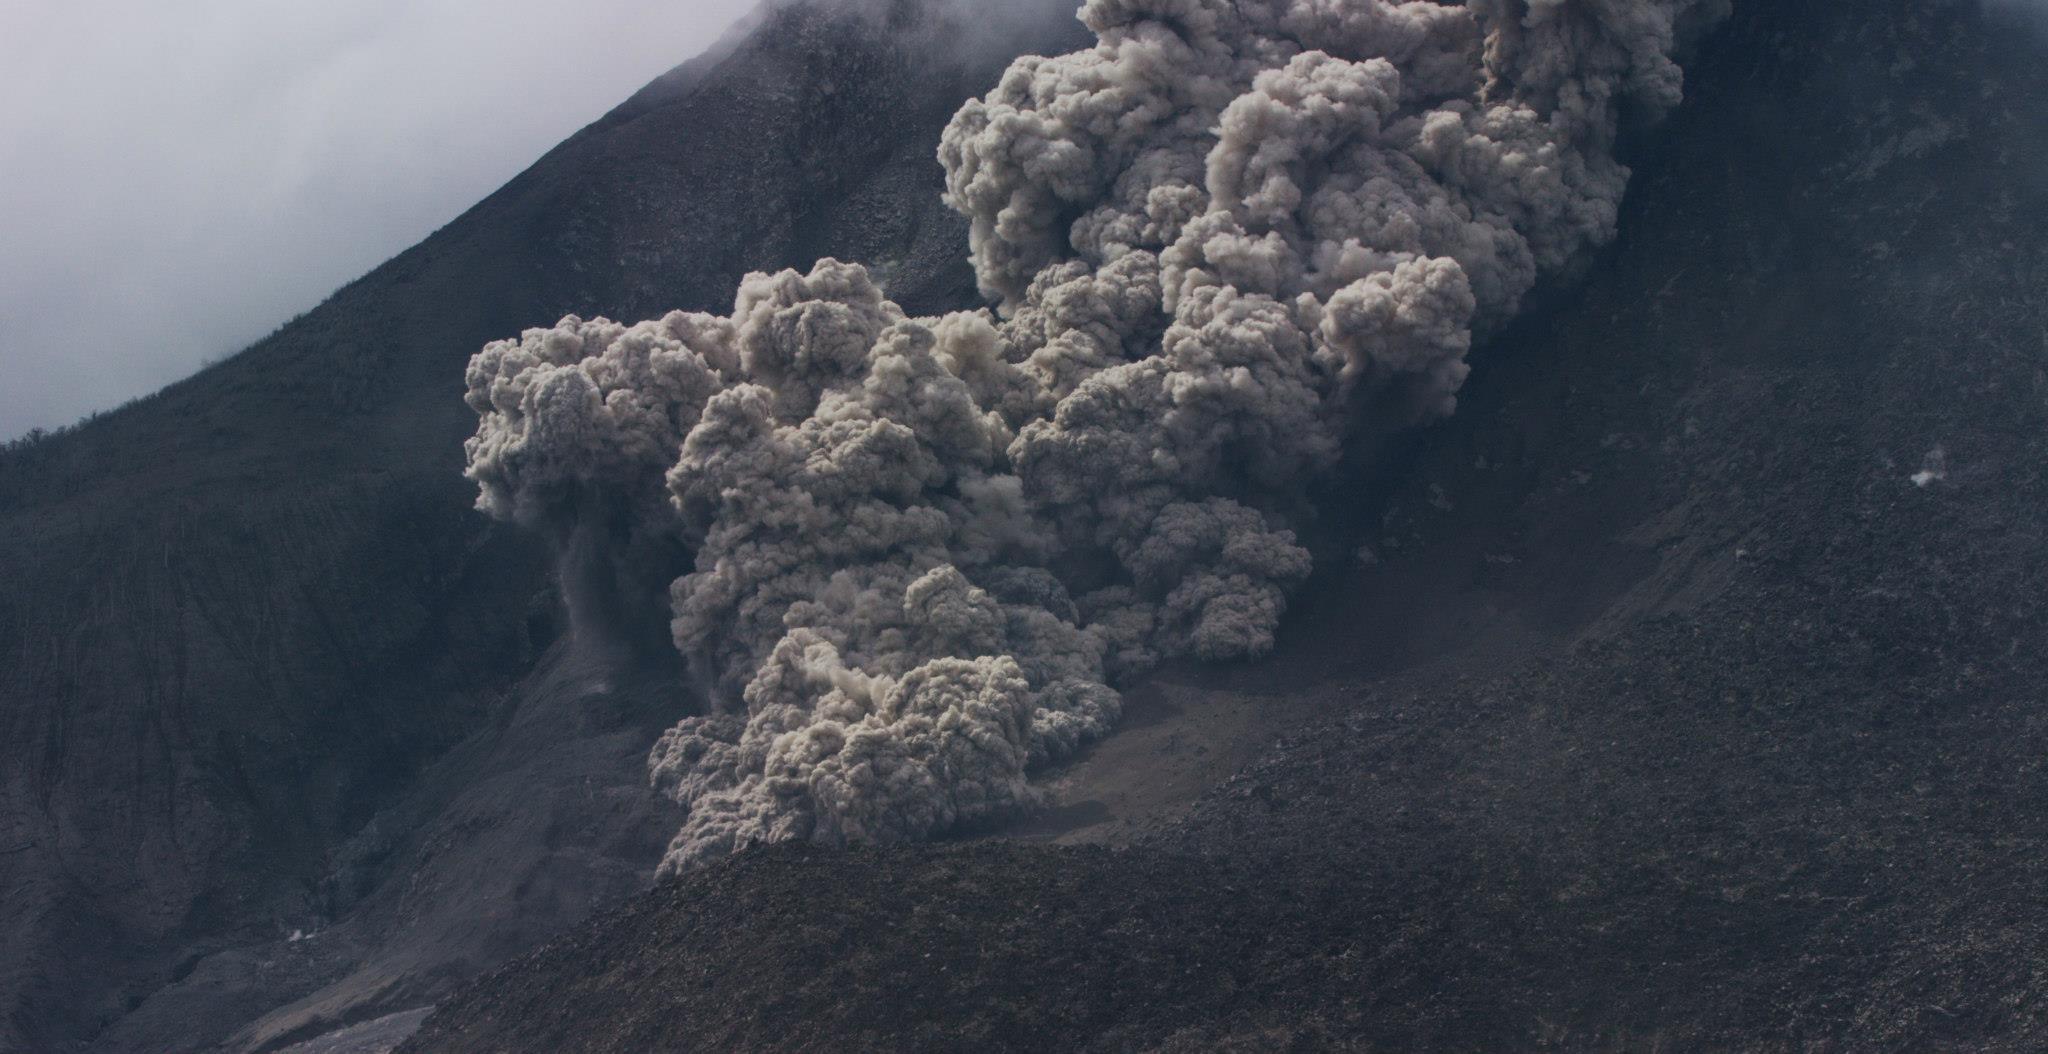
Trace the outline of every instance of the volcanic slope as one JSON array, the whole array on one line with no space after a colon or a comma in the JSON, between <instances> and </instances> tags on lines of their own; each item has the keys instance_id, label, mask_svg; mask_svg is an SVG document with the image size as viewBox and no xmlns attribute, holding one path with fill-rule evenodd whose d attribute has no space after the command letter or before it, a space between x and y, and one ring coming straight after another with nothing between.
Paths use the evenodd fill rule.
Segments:
<instances>
[{"instance_id":1,"label":"volcanic slope","mask_svg":"<svg viewBox=\"0 0 2048 1054\"><path fill-rule=\"evenodd\" d=\"M2046 767L2048 507L2048 123L2042 41L1969 0L1752 0L1691 61L1686 107L1640 141L1619 241L1590 272L1485 348L1456 418L1385 455L1334 519L1356 524L1364 565L1323 574L1269 661L1231 671L1171 671L1147 690L1161 722L1218 693L1311 707L1310 722L1125 850L994 841L839 853L769 846L683 876L463 989L402 1049L422 1052L773 1049L2039 1049L2048 1042ZM1114 737L1055 781L1070 813L1099 816Z\"/></svg>"},{"instance_id":2,"label":"volcanic slope","mask_svg":"<svg viewBox=\"0 0 2048 1054\"><path fill-rule=\"evenodd\" d=\"M986 90L1010 56L979 47L942 4L862 2L774 4L713 52L652 84L457 220L243 353L151 397L0 457L0 1051L205 1050L252 1021L233 1046L270 1047L336 1024L427 1004L451 984L647 883L677 817L646 789L646 748L686 705L669 670L613 677L619 662L566 645L542 543L477 516L461 449L475 419L462 402L463 365L484 341L575 312L633 318L675 307L726 309L741 274L834 256L871 263L913 310L956 308L973 297L964 223L942 206L932 144L962 99ZM1062 3L1032 2L1010 11L1004 47L1058 52L1082 35Z\"/></svg>"}]
</instances>

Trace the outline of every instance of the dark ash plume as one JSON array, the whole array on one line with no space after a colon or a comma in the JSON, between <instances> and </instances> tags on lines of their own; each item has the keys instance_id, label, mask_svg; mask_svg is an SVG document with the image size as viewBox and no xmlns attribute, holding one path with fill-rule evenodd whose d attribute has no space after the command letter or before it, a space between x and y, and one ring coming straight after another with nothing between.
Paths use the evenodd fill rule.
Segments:
<instances>
[{"instance_id":1,"label":"dark ash plume","mask_svg":"<svg viewBox=\"0 0 2048 1054\"><path fill-rule=\"evenodd\" d=\"M471 363L469 400L482 419L468 452L485 512L535 522L601 494L608 507L634 510L635 531L688 548L695 568L671 585L674 644L717 689L715 712L683 719L652 752L653 783L690 809L664 867L676 868L757 840L913 839L1031 803L1030 769L1108 731L1120 708L1114 685L1173 655L1223 660L1261 655L1311 561L1289 527L1313 481L1330 470L1365 406L1393 428L1452 412L1473 338L1511 318L1532 286L1611 237L1628 174L1612 153L1623 108L1654 114L1679 101L1678 38L1724 13L1722 0L1473 0L1463 5L1382 0L1090 0L1079 13L1098 43L1072 55L1018 59L991 93L962 107L940 144L949 204L970 218L972 261L995 310L908 318L859 266L823 260L809 274L749 275L729 316L678 313L633 327L575 319L488 347Z\"/></svg>"}]
</instances>

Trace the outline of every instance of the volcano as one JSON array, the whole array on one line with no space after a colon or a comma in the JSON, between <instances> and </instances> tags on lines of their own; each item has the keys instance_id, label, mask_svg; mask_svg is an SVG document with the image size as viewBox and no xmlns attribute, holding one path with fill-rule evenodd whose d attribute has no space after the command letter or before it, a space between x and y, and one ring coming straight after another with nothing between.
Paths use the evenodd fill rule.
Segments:
<instances>
[{"instance_id":1,"label":"volcano","mask_svg":"<svg viewBox=\"0 0 2048 1054\"><path fill-rule=\"evenodd\" d=\"M648 789L647 750L707 692L654 614L627 607L605 648L576 632L555 538L477 514L464 469L464 366L480 346L562 318L729 311L744 274L857 260L910 316L983 303L934 150L962 102L990 91L1012 55L1087 47L1080 25L1023 19L996 48L941 48L959 13L937 5L774 4L712 53L658 80L444 229L246 352L136 404L0 458L0 1001L0 1050L558 1051L724 1049L2036 1049L2043 1043L2042 688L2043 416L2048 413L2048 135L2039 35L1973 0L1754 1L1691 46L1678 108L1626 124L1616 149L1634 173L1610 242L1534 289L1516 318L1482 334L1451 417L1355 442L1317 487L1301 540L1317 557L1265 657L1230 664L1175 657L1126 685L1115 731L1031 772L1041 805L902 846L761 845L652 883L685 810Z\"/></svg>"}]
</instances>

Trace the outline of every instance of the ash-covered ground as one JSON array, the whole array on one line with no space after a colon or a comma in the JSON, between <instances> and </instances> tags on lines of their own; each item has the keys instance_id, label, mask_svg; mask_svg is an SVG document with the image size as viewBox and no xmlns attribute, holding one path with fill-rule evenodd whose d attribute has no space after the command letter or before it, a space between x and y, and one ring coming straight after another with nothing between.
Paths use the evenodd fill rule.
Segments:
<instances>
[{"instance_id":1,"label":"ash-covered ground","mask_svg":"<svg viewBox=\"0 0 2048 1054\"><path fill-rule=\"evenodd\" d=\"M629 1051L656 1049L2037 1049L2048 1040L2043 960L2048 736L2043 465L2048 391L2048 121L2040 39L1968 2L1746 3L1690 64L1687 105L1630 144L1636 177L1613 250L1481 352L1457 417L1361 462L1355 492L1327 499L1326 548L1367 550L1346 567L1329 559L1268 660L1231 669L1172 668L1135 694L1129 720L1149 756L1107 742L1052 777L1061 801L1028 835L1122 843L1118 849L990 840L900 849L764 848L688 874L468 987L431 1017L406 1051ZM1254 759L1189 803L1131 793L1147 762L1197 783L1217 750Z\"/></svg>"},{"instance_id":2,"label":"ash-covered ground","mask_svg":"<svg viewBox=\"0 0 2048 1054\"><path fill-rule=\"evenodd\" d=\"M646 788L646 747L692 703L671 658L619 671L570 644L539 545L467 511L461 364L481 344L572 311L638 319L676 306L724 310L740 274L834 255L875 265L892 294L917 313L971 305L964 222L941 206L932 146L961 99L987 90L1008 51L1070 49L1077 33L1045 23L963 51L806 2L638 95L467 215L240 357L0 463L0 1045L0 1049L382 1051L422 1029L413 1050L998 1049L2037 1049L2040 1045L2042 718L2042 419L2048 394L2048 128L2041 28L2016 2L1748 0L1687 65L1687 104L1623 144L1636 173L1613 246L1477 352L1455 419L1357 452L1306 530L1320 567L1262 662L1171 665L1130 689L1115 733L1039 779L1056 800L1041 812L923 849L757 849L639 897L680 817ZM625 904L531 957L524 950L625 898Z\"/></svg>"},{"instance_id":3,"label":"ash-covered ground","mask_svg":"<svg viewBox=\"0 0 2048 1054\"><path fill-rule=\"evenodd\" d=\"M1031 0L969 35L945 4L832 2L771 4L733 40L651 84L452 223L249 349L161 392L40 442L0 451L0 1050L122 1052L274 1049L434 1003L456 984L646 886L680 817L647 787L647 748L692 703L671 665L597 669L570 641L545 546L475 513L461 445L477 421L462 399L464 363L488 340L577 311L631 319L674 307L729 308L740 276L836 255L877 265L902 304L926 312L973 297L964 222L943 207L933 144L963 98L988 88L1013 50L1065 51L1082 33L1058 0Z\"/></svg>"}]
</instances>

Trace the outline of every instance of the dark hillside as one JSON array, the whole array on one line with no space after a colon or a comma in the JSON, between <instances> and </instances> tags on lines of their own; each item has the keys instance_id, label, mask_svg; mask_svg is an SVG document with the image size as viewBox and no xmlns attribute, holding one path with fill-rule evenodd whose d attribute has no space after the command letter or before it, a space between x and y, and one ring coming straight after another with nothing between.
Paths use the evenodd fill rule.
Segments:
<instances>
[{"instance_id":1,"label":"dark hillside","mask_svg":"<svg viewBox=\"0 0 2048 1054\"><path fill-rule=\"evenodd\" d=\"M1275 1050L2038 1050L2048 1043L2046 864L2048 617L2040 586L2048 571L2048 119L2042 41L1986 20L1976 0L1748 2L1691 67L1688 105L1640 148L1621 241L1578 287L1493 342L1455 419L1425 434L1356 516L1377 562L1327 577L1268 662L1163 684L1168 702L1228 689L1253 698L1316 697L1330 709L1206 795L1185 817L1122 851L993 843L831 854L790 847L759 850L663 887L464 990L403 1049L425 1052L930 1049Z\"/></svg>"},{"instance_id":2,"label":"dark hillside","mask_svg":"<svg viewBox=\"0 0 2048 1054\"><path fill-rule=\"evenodd\" d=\"M0 456L0 890L0 1050L189 1050L375 959L376 975L251 1032L254 1043L385 1000L415 1006L442 986L644 882L672 821L643 789L650 711L670 718L679 701L606 684L561 650L540 546L473 513L460 450L475 421L460 399L462 367L478 345L573 311L632 319L677 307L726 308L739 275L835 254L885 265L903 302L926 309L971 293L960 225L938 203L937 132L961 99L991 80L1000 63L934 62L909 4L885 19L799 5L769 15L752 35L650 87L454 222L237 357L78 429ZM594 717L574 703L592 690L618 697ZM398 932L432 935L431 947L394 948ZM479 887L526 899L478 906Z\"/></svg>"}]
</instances>

